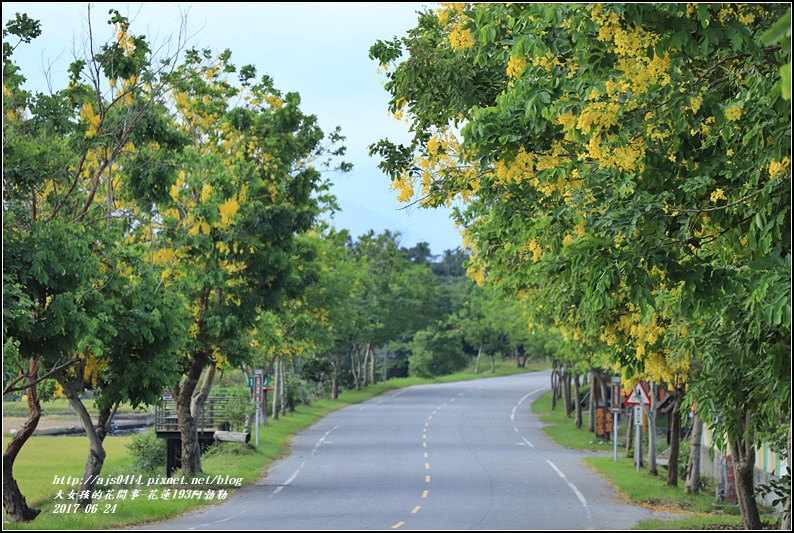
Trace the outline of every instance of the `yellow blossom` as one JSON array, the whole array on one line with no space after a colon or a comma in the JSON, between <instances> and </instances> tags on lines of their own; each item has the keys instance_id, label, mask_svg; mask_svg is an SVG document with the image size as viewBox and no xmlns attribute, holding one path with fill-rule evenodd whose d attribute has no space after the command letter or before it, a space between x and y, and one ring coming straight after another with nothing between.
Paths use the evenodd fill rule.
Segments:
<instances>
[{"instance_id":1,"label":"yellow blossom","mask_svg":"<svg viewBox=\"0 0 794 533\"><path fill-rule=\"evenodd\" d=\"M237 200L232 198L227 201L219 206L219 209L221 217L221 221L218 226L222 228L228 227L231 223L233 218L239 210L240 206Z\"/></svg>"},{"instance_id":2,"label":"yellow blossom","mask_svg":"<svg viewBox=\"0 0 794 533\"><path fill-rule=\"evenodd\" d=\"M732 121L736 121L741 117L742 113L742 109L737 106L731 106L725 110L725 116L727 120Z\"/></svg>"},{"instance_id":3,"label":"yellow blossom","mask_svg":"<svg viewBox=\"0 0 794 533\"><path fill-rule=\"evenodd\" d=\"M776 177L779 172L784 171L790 168L790 161L789 157L785 157L779 162L773 159L770 161L769 168L769 172L770 178Z\"/></svg>"},{"instance_id":4,"label":"yellow blossom","mask_svg":"<svg viewBox=\"0 0 794 533\"><path fill-rule=\"evenodd\" d=\"M506 71L507 75L511 78L515 79L519 77L523 72L526 66L527 62L525 58L522 58L511 55L509 59Z\"/></svg>"}]
</instances>

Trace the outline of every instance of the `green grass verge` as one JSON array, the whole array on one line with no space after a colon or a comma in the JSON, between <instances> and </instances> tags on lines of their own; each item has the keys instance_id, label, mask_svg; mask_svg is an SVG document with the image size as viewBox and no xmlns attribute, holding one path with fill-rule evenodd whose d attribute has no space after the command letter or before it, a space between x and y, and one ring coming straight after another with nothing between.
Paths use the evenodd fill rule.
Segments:
<instances>
[{"instance_id":1,"label":"green grass verge","mask_svg":"<svg viewBox=\"0 0 794 533\"><path fill-rule=\"evenodd\" d=\"M659 475L653 476L648 473L647 455L643 467L638 471L632 457L626 457L625 442L625 425L619 426L619 446L617 463L614 458L614 443L599 441L587 428L587 415L583 419L583 429L577 429L572 418L566 417L563 408L559 405L555 410L551 410L551 393L546 393L532 404L532 409L546 425L542 429L555 443L573 449L604 453L604 455L591 457L585 459L592 469L603 477L631 501L655 510L682 513L681 518L672 520L667 519L642 521L635 526L633 530L689 530L712 529L741 529L742 523L737 506L729 505L716 509L713 490L707 489L696 494L685 494L682 479L677 487L667 486L667 469L659 468ZM773 515L761 518L767 524L776 524L777 520ZM666 442L660 438L659 453L666 447ZM643 449L647 453L647 437Z\"/></svg>"},{"instance_id":2,"label":"green grass verge","mask_svg":"<svg viewBox=\"0 0 794 533\"><path fill-rule=\"evenodd\" d=\"M34 521L26 524L10 523L4 511L4 530L90 530L118 528L161 521L214 503L188 499L148 500L151 487L145 487L149 475L143 475L143 485L138 487L118 485L112 488L129 490L127 498L122 500L96 500L97 508L95 512L56 513L56 505L75 501L56 499L59 489L68 494L67 487L54 485L54 476L81 477L88 452L88 439L84 436L37 436L31 438L24 446L14 465L14 476L29 505L43 510ZM277 420L269 418L269 426L260 428L259 444L256 448L232 443L225 443L226 453L209 453L202 458L203 478L213 478L216 474L242 479L242 485L248 484L262 477L276 460L288 454L292 437L334 410L362 402L385 392L414 385L485 378L534 371L545 367L540 366L518 369L508 363L498 363L492 373L489 362L484 370L475 375L472 368L460 373L433 379L399 378L369 386L361 390L344 391L337 400L317 400L308 405L299 404L295 412L280 416ZM126 446L132 441L132 436L108 436L104 443L107 455L101 475L106 478L135 474ZM68 412L64 399L43 404L44 413L62 415ZM137 488L142 494L132 501L130 492ZM21 402L4 402L4 412L8 403L17 408ZM234 487L219 487L233 493ZM10 439L4 436L4 449ZM21 408L18 414L27 414Z\"/></svg>"}]
</instances>

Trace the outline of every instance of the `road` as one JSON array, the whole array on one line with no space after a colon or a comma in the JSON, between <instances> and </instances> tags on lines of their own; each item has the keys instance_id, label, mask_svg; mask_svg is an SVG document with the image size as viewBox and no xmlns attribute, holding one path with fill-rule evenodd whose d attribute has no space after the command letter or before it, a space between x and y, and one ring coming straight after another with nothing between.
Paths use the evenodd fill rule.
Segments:
<instances>
[{"instance_id":1,"label":"road","mask_svg":"<svg viewBox=\"0 0 794 533\"><path fill-rule=\"evenodd\" d=\"M239 489L221 504L165 522L134 529L319 530L601 530L628 529L643 519L654 518L649 510L622 501L610 486L581 460L589 454L556 446L543 434L540 423L530 411L530 403L549 388L549 372L543 372L452 383L417 386L390 392L361 404L336 411L294 438L292 455L276 463L258 483Z\"/></svg>"}]
</instances>

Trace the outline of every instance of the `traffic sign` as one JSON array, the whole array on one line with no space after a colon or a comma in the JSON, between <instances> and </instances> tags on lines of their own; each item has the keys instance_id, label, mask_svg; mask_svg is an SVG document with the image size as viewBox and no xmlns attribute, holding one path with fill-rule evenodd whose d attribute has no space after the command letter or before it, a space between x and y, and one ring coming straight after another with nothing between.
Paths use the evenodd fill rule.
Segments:
<instances>
[{"instance_id":1,"label":"traffic sign","mask_svg":"<svg viewBox=\"0 0 794 533\"><path fill-rule=\"evenodd\" d=\"M649 394L643 382L640 381L634 388L630 396L623 402L627 405L641 405L650 406L651 403Z\"/></svg>"}]
</instances>

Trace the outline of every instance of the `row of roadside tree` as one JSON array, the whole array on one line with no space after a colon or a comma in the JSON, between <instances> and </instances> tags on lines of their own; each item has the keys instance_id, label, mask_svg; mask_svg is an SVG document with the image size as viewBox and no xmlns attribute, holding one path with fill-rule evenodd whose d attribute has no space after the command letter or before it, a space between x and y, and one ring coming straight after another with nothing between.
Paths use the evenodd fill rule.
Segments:
<instances>
[{"instance_id":1,"label":"row of roadside tree","mask_svg":"<svg viewBox=\"0 0 794 533\"><path fill-rule=\"evenodd\" d=\"M465 231L471 278L526 303L534 329L558 329L566 338L565 360L577 376L586 372L620 375L628 390L641 379L667 387L676 396L676 414L689 407L720 436L716 443L733 456L739 506L746 529L761 528L754 492L755 449L767 442L785 458L791 453L791 143L790 4L593 3L455 3L423 11L407 36L375 42L369 53L385 69L390 112L407 123L414 137L404 145L384 139L370 145L403 201L425 206L456 205L456 220ZM785 476L782 496L790 498L790 475Z\"/></svg>"}]
</instances>

